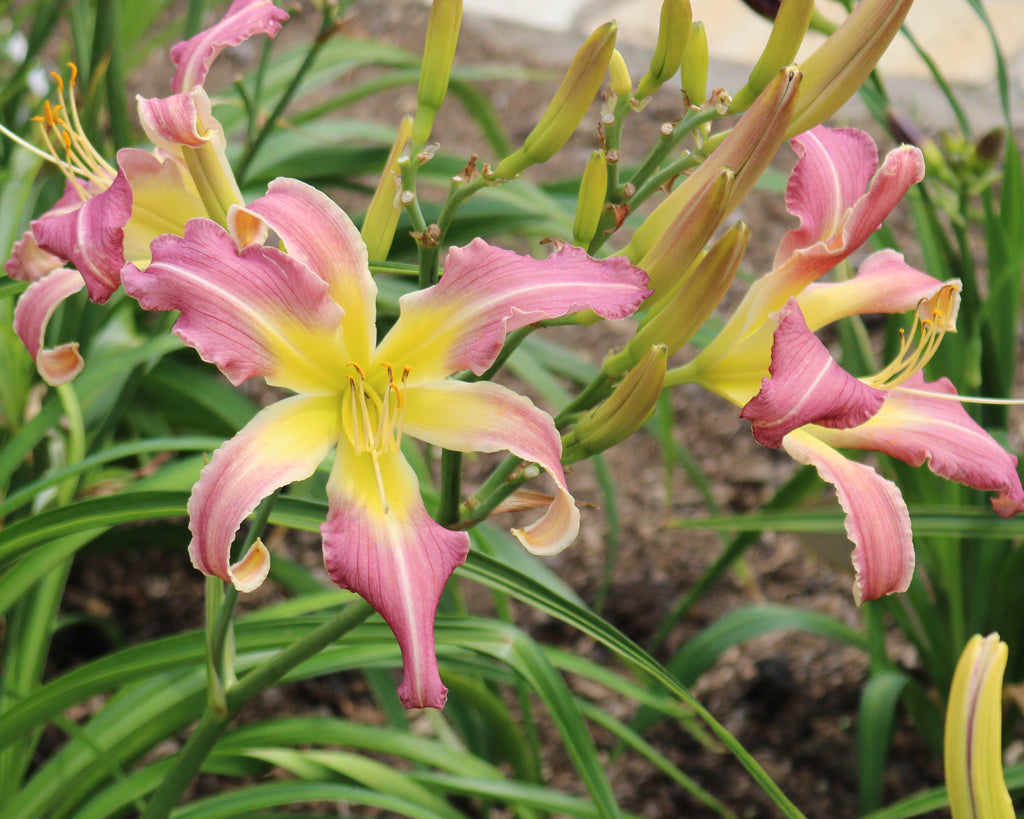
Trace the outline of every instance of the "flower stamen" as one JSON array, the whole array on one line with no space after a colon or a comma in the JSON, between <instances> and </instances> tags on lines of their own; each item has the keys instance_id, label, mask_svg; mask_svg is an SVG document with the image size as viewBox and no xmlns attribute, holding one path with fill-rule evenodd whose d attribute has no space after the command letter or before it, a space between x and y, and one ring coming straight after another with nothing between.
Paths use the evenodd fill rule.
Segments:
<instances>
[{"instance_id":1,"label":"flower stamen","mask_svg":"<svg viewBox=\"0 0 1024 819\"><path fill-rule=\"evenodd\" d=\"M876 387L890 389L898 386L923 369L937 351L945 334L949 332L956 332L955 320L959 303L959 287L953 283L943 286L931 299L922 299L917 306L917 319L908 336L904 329L899 331L900 349L890 364L869 380Z\"/></svg>"}]
</instances>

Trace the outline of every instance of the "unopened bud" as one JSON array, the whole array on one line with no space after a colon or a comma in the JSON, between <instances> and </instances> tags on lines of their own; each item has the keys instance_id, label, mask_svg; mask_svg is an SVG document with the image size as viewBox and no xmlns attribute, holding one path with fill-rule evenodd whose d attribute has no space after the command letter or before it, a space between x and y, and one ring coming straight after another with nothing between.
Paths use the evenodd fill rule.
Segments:
<instances>
[{"instance_id":1,"label":"unopened bud","mask_svg":"<svg viewBox=\"0 0 1024 819\"><path fill-rule=\"evenodd\" d=\"M748 7L756 13L771 21L775 20L781 4L781 0L742 0Z\"/></svg>"},{"instance_id":2,"label":"unopened bud","mask_svg":"<svg viewBox=\"0 0 1024 819\"><path fill-rule=\"evenodd\" d=\"M602 369L612 377L629 366L653 344L664 344L670 356L678 351L688 342L711 315L724 296L736 274L750 234L749 226L742 222L737 222L704 254L697 259L683 275L679 276L671 291L650 307L636 334L623 351L606 359Z\"/></svg>"},{"instance_id":3,"label":"unopened bud","mask_svg":"<svg viewBox=\"0 0 1024 819\"><path fill-rule=\"evenodd\" d=\"M707 98L707 88L709 57L709 50L706 32L703 23L699 21L694 21L691 26L691 30L681 62L681 87L685 98L691 106L700 107Z\"/></svg>"},{"instance_id":4,"label":"unopened bud","mask_svg":"<svg viewBox=\"0 0 1024 819\"><path fill-rule=\"evenodd\" d=\"M563 438L563 462L568 464L602 452L622 441L643 426L653 413L664 383L668 354L663 344L650 347L645 356L625 376L606 400L583 416L572 430Z\"/></svg>"},{"instance_id":5,"label":"unopened bud","mask_svg":"<svg viewBox=\"0 0 1024 819\"><path fill-rule=\"evenodd\" d=\"M771 161L780 146L797 100L801 74L791 67L781 71L705 161L657 207L635 231L629 245L620 252L634 262L646 256L689 202L726 167L736 174L722 215L723 219L743 199Z\"/></svg>"},{"instance_id":6,"label":"unopened bud","mask_svg":"<svg viewBox=\"0 0 1024 819\"><path fill-rule=\"evenodd\" d=\"M595 236L606 201L608 172L605 154L602 150L595 150L591 154L580 183L577 207L573 230L574 245L586 248Z\"/></svg>"},{"instance_id":7,"label":"unopened bud","mask_svg":"<svg viewBox=\"0 0 1024 819\"><path fill-rule=\"evenodd\" d=\"M692 18L692 10L689 0L663 0L661 11L657 43L651 59L649 71L642 77L638 87L636 97L641 99L651 94L667 81L672 78L680 67L690 33Z\"/></svg>"},{"instance_id":8,"label":"unopened bud","mask_svg":"<svg viewBox=\"0 0 1024 819\"><path fill-rule=\"evenodd\" d=\"M417 110L412 132L412 142L417 145L425 144L430 135L434 119L446 96L462 19L462 0L433 0L425 38L425 43L417 94Z\"/></svg>"},{"instance_id":9,"label":"unopened bud","mask_svg":"<svg viewBox=\"0 0 1024 819\"><path fill-rule=\"evenodd\" d=\"M794 60L807 32L814 9L814 0L782 0L777 12L771 33L759 59L752 70L746 85L734 95L730 107L730 112L737 113L746 110L757 96L767 85L780 69L788 65Z\"/></svg>"},{"instance_id":10,"label":"unopened bud","mask_svg":"<svg viewBox=\"0 0 1024 819\"><path fill-rule=\"evenodd\" d=\"M835 32L799 66L804 76L797 105L785 138L799 134L822 122L837 111L862 85L898 32L914 0L861 0Z\"/></svg>"},{"instance_id":11,"label":"unopened bud","mask_svg":"<svg viewBox=\"0 0 1024 819\"><path fill-rule=\"evenodd\" d=\"M552 157L572 136L601 87L613 53L617 28L613 21L599 27L582 46L575 56L558 90L541 119L527 137L522 148L502 160L495 169L495 175L502 178L513 178L529 165L543 163Z\"/></svg>"},{"instance_id":12,"label":"unopened bud","mask_svg":"<svg viewBox=\"0 0 1024 819\"><path fill-rule=\"evenodd\" d=\"M612 90L617 97L624 97L629 98L632 94L632 83L628 68L622 55L617 49L613 49L612 55L609 62L609 71Z\"/></svg>"},{"instance_id":13,"label":"unopened bud","mask_svg":"<svg viewBox=\"0 0 1024 819\"><path fill-rule=\"evenodd\" d=\"M398 180L400 176L398 161L406 144L410 140L413 118L405 115L400 124L394 142L377 187L365 215L361 232L362 237L367 246L368 258L375 260L384 260L388 257L401 212L397 205Z\"/></svg>"}]
</instances>

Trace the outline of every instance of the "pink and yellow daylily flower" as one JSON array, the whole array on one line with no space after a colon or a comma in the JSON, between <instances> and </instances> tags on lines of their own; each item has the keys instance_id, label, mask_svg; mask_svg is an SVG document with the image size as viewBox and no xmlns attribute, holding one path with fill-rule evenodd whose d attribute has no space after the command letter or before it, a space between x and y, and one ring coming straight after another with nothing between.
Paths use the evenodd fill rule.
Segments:
<instances>
[{"instance_id":1,"label":"pink and yellow daylily flower","mask_svg":"<svg viewBox=\"0 0 1024 819\"><path fill-rule=\"evenodd\" d=\"M104 304L120 285L120 273L127 260L143 267L149 260L149 243L157 236L171 231L180 235L190 217L223 214L226 208L210 195L210 187L232 202L242 202L224 155L223 137L207 128L205 169L193 163L182 145L191 145L178 120L169 116L153 121L152 110L186 110L174 100L200 98L200 111L214 124L202 83L213 60L225 47L236 45L258 32L274 37L286 15L267 0L236 0L219 23L174 47L170 55L179 68L172 83L173 96L164 100L140 100L140 118L159 150L121 149L113 166L89 141L82 129L75 102L76 69L73 65L66 93L63 79L57 75L58 105L47 104L38 120L48 153L43 154L68 178L63 196L52 208L31 223L30 229L16 245L4 268L12 278L32 282L16 306L15 328L45 381L55 385L72 380L85 365L74 341L46 350L43 341L49 319L64 300L85 287L92 302ZM194 131L199 120L193 108L190 127ZM189 93L180 93L187 82Z\"/></svg>"},{"instance_id":2,"label":"pink and yellow daylily flower","mask_svg":"<svg viewBox=\"0 0 1024 819\"><path fill-rule=\"evenodd\" d=\"M860 601L907 589L913 574L914 554L909 514L897 486L867 466L847 459L838 449L862 449L883 452L915 466L925 465L942 477L997 494L993 501L996 513L1007 517L1024 510L1024 493L1016 469L1017 459L1003 450L963 409L948 379L927 383L920 373L946 332L954 332L960 284L957 280L942 282L910 267L899 253L886 249L868 256L852 279L827 284L816 280L859 248L911 186L923 178L924 163L918 149L905 145L889 153L879 167L876 147L868 135L853 129L832 130L820 125L791 141L800 158L789 180L786 205L801 222L782 239L773 270L754 283L719 335L690 363L667 375L666 383L699 383L742 407L741 417L751 420L755 438L766 447L782 447L799 462L815 466L821 478L833 484L846 515L846 532L854 544L855 598ZM915 311L920 331L906 338L896 360L872 378L856 379L834 361L814 332L843 317L869 313L897 313Z\"/></svg>"},{"instance_id":3,"label":"pink and yellow daylily flower","mask_svg":"<svg viewBox=\"0 0 1024 819\"><path fill-rule=\"evenodd\" d=\"M182 311L174 331L236 384L256 375L297 394L267 407L216 452L194 488L189 505L192 559L197 568L246 590L257 588L267 576L270 555L259 540L239 561L231 563L230 549L236 530L261 499L282 486L307 477L334 451L328 486L329 512L322 531L325 565L335 584L359 593L375 607L395 633L403 655L404 677L398 693L404 705L442 707L446 696L434 654L433 621L439 595L452 571L466 559L469 534L440 527L425 510L416 476L399 448L405 435L454 451L508 451L543 468L554 481L555 495L543 517L513 534L532 552L553 554L575 539L580 516L564 480L560 439L552 419L527 399L498 384L448 379L458 371L484 372L499 352L508 331L588 307L607 319L628 316L649 293L645 274L621 258L598 263L577 248L563 247L543 262L493 247L480 240L449 252L439 284L401 298L399 319L377 344L374 285L364 243L348 218L326 195L296 180L277 179L263 198L229 213L230 233L212 220L192 219L182 237L166 235L153 242L153 260L145 270L125 268L124 287L145 309ZM271 230L288 253L261 244Z\"/></svg>"}]
</instances>

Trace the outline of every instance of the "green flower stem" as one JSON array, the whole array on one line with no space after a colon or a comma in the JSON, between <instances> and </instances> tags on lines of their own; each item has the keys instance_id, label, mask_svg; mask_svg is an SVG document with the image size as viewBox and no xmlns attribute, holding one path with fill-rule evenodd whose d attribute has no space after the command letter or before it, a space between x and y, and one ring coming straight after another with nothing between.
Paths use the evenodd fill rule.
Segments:
<instances>
[{"instance_id":1,"label":"green flower stem","mask_svg":"<svg viewBox=\"0 0 1024 819\"><path fill-rule=\"evenodd\" d=\"M67 465L71 466L80 462L85 456L85 427L80 403L74 387L70 382L56 386L57 394L62 406L68 427L67 450ZM63 506L70 502L74 497L78 484L78 476L71 476L59 485L58 494L58 505Z\"/></svg>"},{"instance_id":2,"label":"green flower stem","mask_svg":"<svg viewBox=\"0 0 1024 819\"><path fill-rule=\"evenodd\" d=\"M349 2L323 3L323 14L319 30L312 42L302 62L254 140L250 141L237 167L236 174L240 187L243 187L248 169L260 148L272 131L297 92L305 77L312 67L319 53L330 37L334 29L336 17L346 9Z\"/></svg>"},{"instance_id":3,"label":"green flower stem","mask_svg":"<svg viewBox=\"0 0 1024 819\"><path fill-rule=\"evenodd\" d=\"M462 453L446 449L442 451L441 460L441 498L436 521L442 525L448 525L459 521L459 507L461 492Z\"/></svg>"},{"instance_id":4,"label":"green flower stem","mask_svg":"<svg viewBox=\"0 0 1024 819\"><path fill-rule=\"evenodd\" d=\"M281 679L286 673L334 642L360 624L373 613L373 608L363 600L357 600L305 636L252 670L226 693L226 710L218 711L208 707L196 728L175 760L174 766L152 795L140 819L164 819L168 817L233 718L258 694Z\"/></svg>"}]
</instances>

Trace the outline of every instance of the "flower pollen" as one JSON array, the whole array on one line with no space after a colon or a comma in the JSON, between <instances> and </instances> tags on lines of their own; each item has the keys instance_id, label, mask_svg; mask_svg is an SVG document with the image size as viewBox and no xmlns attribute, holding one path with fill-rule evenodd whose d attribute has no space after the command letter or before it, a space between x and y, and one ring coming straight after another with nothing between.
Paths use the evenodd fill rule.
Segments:
<instances>
[{"instance_id":1,"label":"flower pollen","mask_svg":"<svg viewBox=\"0 0 1024 819\"><path fill-rule=\"evenodd\" d=\"M946 332L956 332L955 320L959 303L959 287L953 283L944 286L931 298L922 300L917 307L917 321L908 337L904 330L900 329L900 350L892 362L869 381L874 385L884 389L897 387L922 369L935 354ZM920 327L920 338L917 332Z\"/></svg>"}]
</instances>

